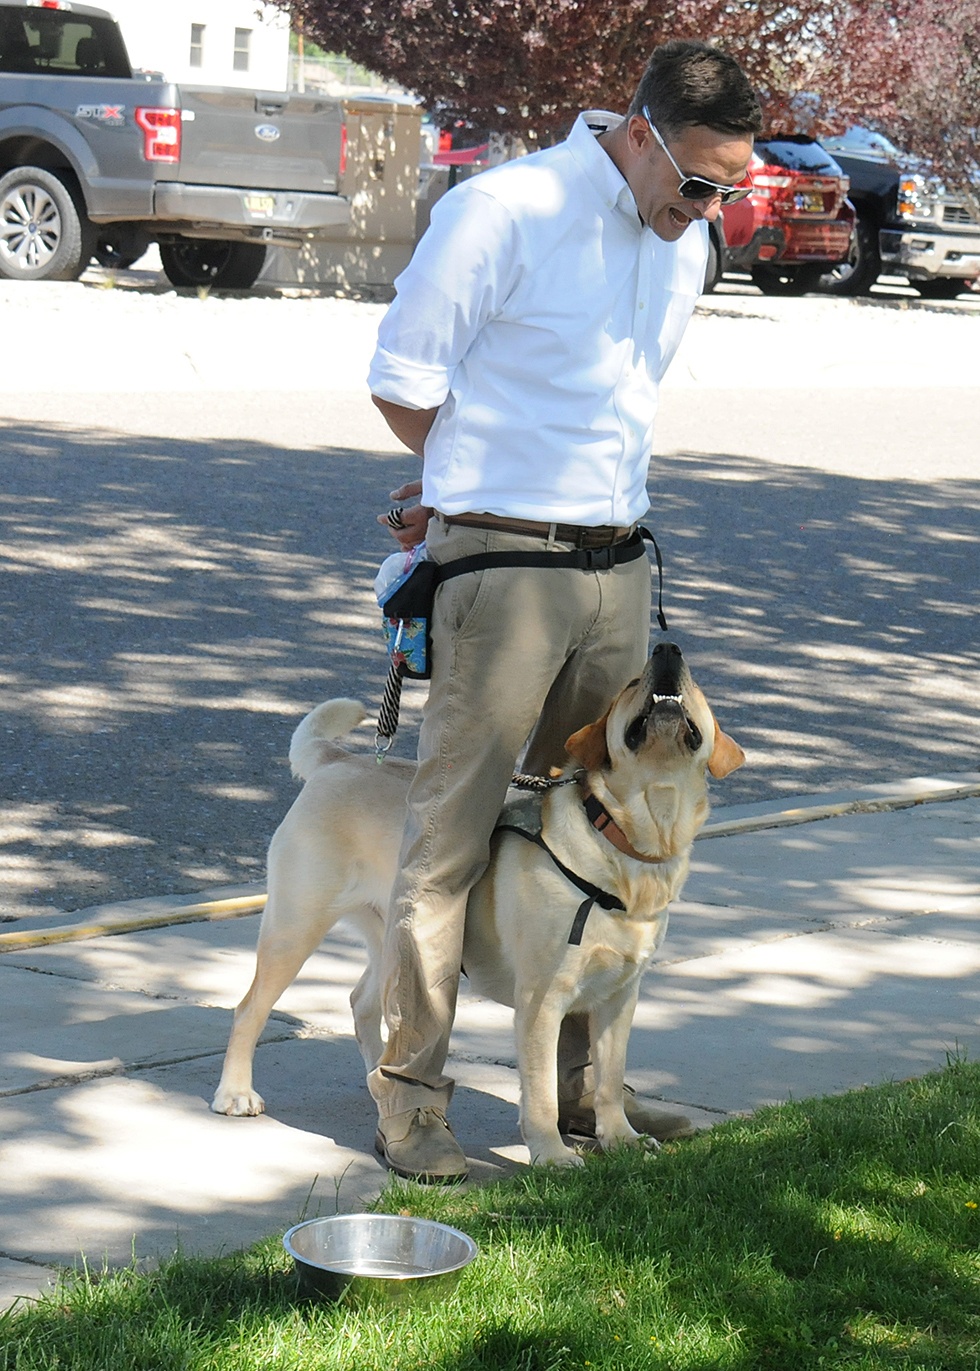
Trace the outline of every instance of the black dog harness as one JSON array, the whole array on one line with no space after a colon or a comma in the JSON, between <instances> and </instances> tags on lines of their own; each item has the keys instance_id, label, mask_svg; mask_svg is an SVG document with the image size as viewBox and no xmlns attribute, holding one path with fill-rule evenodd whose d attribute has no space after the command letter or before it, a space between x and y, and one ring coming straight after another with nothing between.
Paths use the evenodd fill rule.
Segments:
<instances>
[{"instance_id":1,"label":"black dog harness","mask_svg":"<svg viewBox=\"0 0 980 1371\"><path fill-rule=\"evenodd\" d=\"M562 874L587 897L579 907L574 918L568 940L568 945L579 946L581 942L586 922L593 905L597 904L606 911L615 910L626 913L626 907L620 899L596 886L566 866L548 846L541 835L510 824L500 824L495 831L514 833L539 846L549 857Z\"/></svg>"}]
</instances>

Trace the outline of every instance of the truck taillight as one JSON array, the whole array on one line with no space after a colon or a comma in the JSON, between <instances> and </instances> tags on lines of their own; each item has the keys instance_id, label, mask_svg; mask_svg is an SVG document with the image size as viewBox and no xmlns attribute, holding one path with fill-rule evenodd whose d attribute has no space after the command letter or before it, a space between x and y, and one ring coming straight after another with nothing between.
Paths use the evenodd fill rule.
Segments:
<instances>
[{"instance_id":1,"label":"truck taillight","mask_svg":"<svg viewBox=\"0 0 980 1371\"><path fill-rule=\"evenodd\" d=\"M179 163L181 152L181 111L173 108L140 107L135 110L135 120L144 133L144 158L150 162Z\"/></svg>"},{"instance_id":2,"label":"truck taillight","mask_svg":"<svg viewBox=\"0 0 980 1371\"><path fill-rule=\"evenodd\" d=\"M348 135L346 122L341 124L340 137L339 170L339 175L342 176L346 173L347 157Z\"/></svg>"}]
</instances>

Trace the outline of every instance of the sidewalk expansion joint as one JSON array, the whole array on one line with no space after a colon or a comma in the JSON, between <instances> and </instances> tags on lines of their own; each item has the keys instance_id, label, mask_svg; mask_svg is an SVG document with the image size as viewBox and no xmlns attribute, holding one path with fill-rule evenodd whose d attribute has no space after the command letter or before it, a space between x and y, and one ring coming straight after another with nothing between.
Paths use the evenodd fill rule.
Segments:
<instances>
[{"instance_id":1,"label":"sidewalk expansion joint","mask_svg":"<svg viewBox=\"0 0 980 1371\"><path fill-rule=\"evenodd\" d=\"M96 1080L147 1073L156 1070L191 1062L224 1057L226 1048L222 1046L194 1052L133 1062L120 1062L99 1068L53 1076L45 1080L32 1082L28 1085L8 1088L0 1088L0 1100L50 1090L71 1088L89 1083ZM273 1037L263 1037L258 1046L262 1047L295 1040L297 1035L292 1032Z\"/></svg>"},{"instance_id":2,"label":"sidewalk expansion joint","mask_svg":"<svg viewBox=\"0 0 980 1371\"><path fill-rule=\"evenodd\" d=\"M49 1271L56 1275L63 1268L62 1264L43 1261L29 1255L9 1252L0 1248L0 1259L10 1261L36 1269Z\"/></svg>"}]
</instances>

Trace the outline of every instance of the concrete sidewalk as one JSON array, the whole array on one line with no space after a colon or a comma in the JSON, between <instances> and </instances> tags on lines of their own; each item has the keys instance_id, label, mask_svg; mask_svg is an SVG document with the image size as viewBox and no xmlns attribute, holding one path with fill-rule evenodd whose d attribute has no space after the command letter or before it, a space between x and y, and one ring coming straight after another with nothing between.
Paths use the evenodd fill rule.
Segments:
<instances>
[{"instance_id":1,"label":"concrete sidewalk","mask_svg":"<svg viewBox=\"0 0 980 1371\"><path fill-rule=\"evenodd\" d=\"M117 1264L173 1252L213 1254L239 1249L306 1216L357 1207L377 1193L386 1176L372 1150L375 1116L353 1039L347 997L364 963L357 940L338 933L316 953L275 1011L256 1056L256 1079L270 1113L259 1119L227 1119L208 1112L235 1004L250 982L257 925L257 887L176 900L152 900L0 925L0 1308L49 1288L59 1266ZM629 1077L640 1090L682 1105L705 1125L769 1103L913 1076L942 1066L952 1052L976 1057L980 1045L980 773L917 780L781 805L718 810L696 847L685 898L675 906L661 958L645 980L631 1041ZM518 1090L508 1010L462 993L455 1035L453 1123L478 1181L526 1162L517 1127ZM99 936L107 924L130 930Z\"/></svg>"}]
</instances>

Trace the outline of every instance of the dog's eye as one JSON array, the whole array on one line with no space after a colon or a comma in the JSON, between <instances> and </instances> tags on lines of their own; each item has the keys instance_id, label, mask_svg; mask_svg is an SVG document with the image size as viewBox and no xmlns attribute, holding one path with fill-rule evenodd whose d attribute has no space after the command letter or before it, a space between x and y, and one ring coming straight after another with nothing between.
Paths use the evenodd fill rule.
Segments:
<instances>
[{"instance_id":1,"label":"dog's eye","mask_svg":"<svg viewBox=\"0 0 980 1371\"><path fill-rule=\"evenodd\" d=\"M703 739L703 735L691 716L687 716L688 734L688 746L692 752L697 752L701 746Z\"/></svg>"},{"instance_id":2,"label":"dog's eye","mask_svg":"<svg viewBox=\"0 0 980 1371\"><path fill-rule=\"evenodd\" d=\"M624 733L624 744L630 751L638 751L646 739L648 721L647 716L641 714L630 723Z\"/></svg>"}]
</instances>

